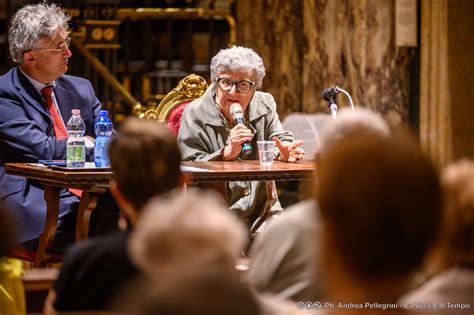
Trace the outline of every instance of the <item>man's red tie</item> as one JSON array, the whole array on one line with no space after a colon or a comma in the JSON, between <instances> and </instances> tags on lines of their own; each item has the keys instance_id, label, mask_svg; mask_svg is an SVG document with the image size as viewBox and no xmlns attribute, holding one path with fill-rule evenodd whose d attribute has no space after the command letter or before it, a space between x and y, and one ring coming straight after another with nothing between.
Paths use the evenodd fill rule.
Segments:
<instances>
[{"instance_id":1,"label":"man's red tie","mask_svg":"<svg viewBox=\"0 0 474 315\"><path fill-rule=\"evenodd\" d=\"M47 86L41 90L41 91L52 119L54 128L54 132L57 139L67 139L68 137L67 130L61 117L54 103L52 96L53 86ZM80 197L82 193L82 190L74 189L69 189L70 192Z\"/></svg>"},{"instance_id":2,"label":"man's red tie","mask_svg":"<svg viewBox=\"0 0 474 315\"><path fill-rule=\"evenodd\" d=\"M67 131L63 121L53 101L52 96L53 86L47 86L41 90L42 94L44 98L48 109L52 118L54 129L55 135L57 139L67 139L68 137Z\"/></svg>"}]
</instances>

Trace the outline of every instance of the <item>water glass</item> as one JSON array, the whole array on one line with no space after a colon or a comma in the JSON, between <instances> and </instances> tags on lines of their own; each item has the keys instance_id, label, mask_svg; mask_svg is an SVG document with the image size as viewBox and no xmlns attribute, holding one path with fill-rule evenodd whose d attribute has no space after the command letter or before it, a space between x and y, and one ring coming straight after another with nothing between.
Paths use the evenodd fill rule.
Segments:
<instances>
[{"instance_id":1,"label":"water glass","mask_svg":"<svg viewBox=\"0 0 474 315\"><path fill-rule=\"evenodd\" d=\"M258 148L259 152L259 156L260 164L263 166L268 166L272 165L274 157L275 143L275 141L257 141Z\"/></svg>"}]
</instances>

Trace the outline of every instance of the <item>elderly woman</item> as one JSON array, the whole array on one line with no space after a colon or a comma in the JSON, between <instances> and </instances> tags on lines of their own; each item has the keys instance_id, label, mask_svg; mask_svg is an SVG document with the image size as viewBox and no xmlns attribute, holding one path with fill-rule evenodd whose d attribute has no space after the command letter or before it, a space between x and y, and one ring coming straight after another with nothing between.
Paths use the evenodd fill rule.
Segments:
<instances>
[{"instance_id":1,"label":"elderly woman","mask_svg":"<svg viewBox=\"0 0 474 315\"><path fill-rule=\"evenodd\" d=\"M274 99L270 94L257 91L257 87L261 87L265 71L262 58L250 48L234 47L222 50L212 58L210 67L212 83L203 96L190 103L183 112L178 139L184 160L200 161L218 160L229 161L241 159L258 160L257 141L264 140L275 140L278 149L277 158L287 162L294 162L304 157L304 151L299 147L303 141L295 141L291 133L284 130L276 112L276 104ZM265 207L266 197L265 182L251 181L244 182L227 182L226 187L226 194L231 210L235 211L250 224L261 216ZM242 107L245 124L235 124L231 112L231 105L236 103ZM248 142L253 148L252 153L246 154L242 148ZM279 201L275 200L271 210L277 211L282 209Z\"/></svg>"}]
</instances>

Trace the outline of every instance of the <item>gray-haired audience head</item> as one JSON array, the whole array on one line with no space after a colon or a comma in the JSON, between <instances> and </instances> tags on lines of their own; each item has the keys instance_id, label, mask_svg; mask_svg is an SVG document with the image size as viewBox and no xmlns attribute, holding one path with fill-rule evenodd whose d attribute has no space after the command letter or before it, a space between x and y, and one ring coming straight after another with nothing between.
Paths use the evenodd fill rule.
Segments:
<instances>
[{"instance_id":1,"label":"gray-haired audience head","mask_svg":"<svg viewBox=\"0 0 474 315\"><path fill-rule=\"evenodd\" d=\"M235 260L244 248L247 242L247 231L245 225L229 211L228 207L219 195L215 193L200 191L195 191L191 189L186 192L176 191L166 196L161 196L152 200L147 204L134 232L131 236L129 244L129 251L131 259L137 266L147 274L161 277L166 273L174 274L193 265L199 265L234 266Z\"/></svg>"},{"instance_id":2,"label":"gray-haired audience head","mask_svg":"<svg viewBox=\"0 0 474 315\"><path fill-rule=\"evenodd\" d=\"M253 72L254 79L258 87L262 86L263 77L265 76L265 68L262 59L253 49L239 46L233 46L233 47L221 50L212 58L210 67L212 83L215 82L219 74L226 71L237 72Z\"/></svg>"},{"instance_id":3,"label":"gray-haired audience head","mask_svg":"<svg viewBox=\"0 0 474 315\"><path fill-rule=\"evenodd\" d=\"M9 47L11 57L14 62L18 64L22 64L22 57L25 52L34 48L42 38L46 38L53 39L60 30L67 31L70 17L64 14L62 10L55 4L38 3L40 4L28 5L21 8L11 19L8 33Z\"/></svg>"},{"instance_id":4,"label":"gray-haired audience head","mask_svg":"<svg viewBox=\"0 0 474 315\"><path fill-rule=\"evenodd\" d=\"M350 107L345 107L338 111L337 119L331 119L325 123L321 131L318 154L323 155L334 146L338 143L346 139L362 134L371 134L383 137L388 137L390 134L390 128L380 114L367 108L361 107L355 107L353 111Z\"/></svg>"},{"instance_id":5,"label":"gray-haired audience head","mask_svg":"<svg viewBox=\"0 0 474 315\"><path fill-rule=\"evenodd\" d=\"M143 315L223 315L253 315L262 314L259 304L250 288L241 281L237 273L217 269L212 265L191 265L193 261L189 261L189 267L170 277L161 277L157 279L143 279L134 283L127 284L125 291L117 297L114 309L118 309L120 314Z\"/></svg>"}]
</instances>

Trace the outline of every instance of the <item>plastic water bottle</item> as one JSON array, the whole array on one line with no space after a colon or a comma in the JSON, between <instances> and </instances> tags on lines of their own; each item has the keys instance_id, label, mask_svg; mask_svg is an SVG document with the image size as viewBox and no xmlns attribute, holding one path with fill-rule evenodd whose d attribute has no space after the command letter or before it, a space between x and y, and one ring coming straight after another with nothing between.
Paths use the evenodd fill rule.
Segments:
<instances>
[{"instance_id":1,"label":"plastic water bottle","mask_svg":"<svg viewBox=\"0 0 474 315\"><path fill-rule=\"evenodd\" d=\"M66 157L67 167L81 168L85 166L85 155L86 151L85 146L85 142L83 136L85 132L85 125L80 115L80 109L72 109L72 115L68 122L66 126L68 134L67 145L66 143L67 149Z\"/></svg>"},{"instance_id":2,"label":"plastic water bottle","mask_svg":"<svg viewBox=\"0 0 474 315\"><path fill-rule=\"evenodd\" d=\"M96 137L95 142L94 155L94 159L96 167L106 167L110 166L108 155L108 145L111 138L113 127L111 120L107 116L108 112L105 110L101 110L98 117L95 122L95 126L94 126Z\"/></svg>"}]
</instances>

